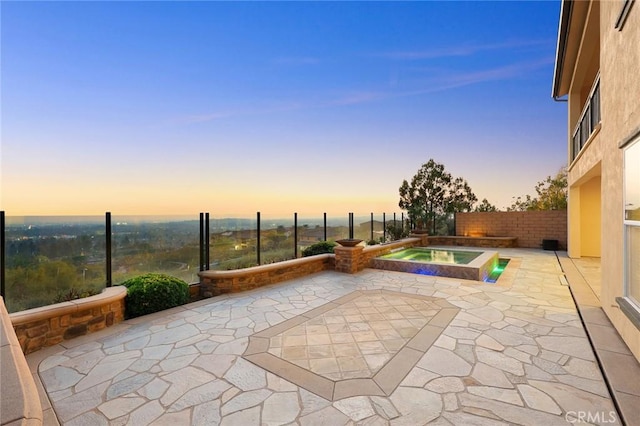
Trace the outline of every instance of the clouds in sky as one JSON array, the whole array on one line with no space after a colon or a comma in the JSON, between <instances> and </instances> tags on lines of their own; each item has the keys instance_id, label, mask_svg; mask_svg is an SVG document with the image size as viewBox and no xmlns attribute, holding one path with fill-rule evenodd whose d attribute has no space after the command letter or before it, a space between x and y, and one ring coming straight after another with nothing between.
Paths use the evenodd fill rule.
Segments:
<instances>
[{"instance_id":1,"label":"clouds in sky","mask_svg":"<svg viewBox=\"0 0 640 426\"><path fill-rule=\"evenodd\" d=\"M415 63L448 56L468 56L488 50L516 49L521 47L538 46L548 42L534 41L528 42L520 41L460 47L439 48L417 52L389 52L375 56L384 60L394 60L401 59L405 62L410 63L411 77L400 79L396 74L391 84L387 81L380 81L376 87L362 88L354 87L328 93L324 90L313 91L313 96L281 100L271 105L260 107L248 107L225 111L206 112L178 119L181 123L198 123L222 120L230 117L264 115L280 112L304 110L334 106L357 105L383 101L389 99L417 96L454 89L475 84L525 78L531 73L547 68L554 64L554 57L546 52L536 57L518 61L506 61L499 63L488 61L484 67L479 67L458 69L429 66L416 66ZM321 63L321 59L309 57L281 58L274 60L275 63L288 66L316 66ZM391 68L391 64L386 65Z\"/></svg>"},{"instance_id":2,"label":"clouds in sky","mask_svg":"<svg viewBox=\"0 0 640 426\"><path fill-rule=\"evenodd\" d=\"M497 51L501 50L520 51L525 50L525 48L538 48L547 46L555 40L514 40L501 42L480 44L470 44L466 43L459 45L452 45L444 47L433 47L422 50L409 51L405 50L383 52L372 54L374 56L399 60L413 60L432 59L459 56L471 56L486 51Z\"/></svg>"},{"instance_id":3,"label":"clouds in sky","mask_svg":"<svg viewBox=\"0 0 640 426\"><path fill-rule=\"evenodd\" d=\"M208 202L223 208L280 209L334 200L336 210L357 201L364 210L397 208L397 185L431 157L468 178L479 196L500 205L499 197L510 199L522 191L497 185L505 180L501 173L510 173L509 182L529 187L548 173L541 168L549 163L549 175L565 160L565 111L549 97L560 3L544 1L479 2L469 1L380 2L158 2L6 2L2 11L3 176L2 195L6 211L45 214L47 208L74 211L103 208L153 214L171 208L184 212L201 210ZM366 177L358 181L341 175L346 166L356 165ZM478 160L483 156L502 163L500 167L487 167ZM282 207L283 193L291 199L291 207ZM531 114L539 121L531 127ZM258 207L273 199L273 205Z\"/></svg>"}]
</instances>

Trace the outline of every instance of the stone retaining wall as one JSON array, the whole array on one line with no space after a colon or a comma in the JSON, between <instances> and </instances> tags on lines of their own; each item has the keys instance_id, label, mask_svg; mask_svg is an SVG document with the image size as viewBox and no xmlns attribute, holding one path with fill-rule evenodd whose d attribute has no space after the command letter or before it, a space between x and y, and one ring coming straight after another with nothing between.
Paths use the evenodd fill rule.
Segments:
<instances>
[{"instance_id":1,"label":"stone retaining wall","mask_svg":"<svg viewBox=\"0 0 640 426\"><path fill-rule=\"evenodd\" d=\"M103 329L124 320L126 288L121 286L115 286L106 289L100 294L89 297L14 313L9 315L23 354L28 354L44 347L54 345L66 340Z\"/></svg>"},{"instance_id":2,"label":"stone retaining wall","mask_svg":"<svg viewBox=\"0 0 640 426\"><path fill-rule=\"evenodd\" d=\"M200 278L200 294L205 298L227 293L239 292L300 277L325 270L334 270L347 273L355 273L369 266L370 260L374 257L387 253L396 248L428 244L426 234L424 237L410 238L390 243L365 247L360 246L352 247L335 246L334 254L325 254L300 258L272 264L252 267L238 270L220 271L205 271L198 274Z\"/></svg>"},{"instance_id":3,"label":"stone retaining wall","mask_svg":"<svg viewBox=\"0 0 640 426\"><path fill-rule=\"evenodd\" d=\"M198 274L200 278L200 291L203 298L212 297L222 294L239 292L300 277L325 270L334 268L334 254L323 254L284 261L275 263L236 270L222 271L205 271Z\"/></svg>"},{"instance_id":4,"label":"stone retaining wall","mask_svg":"<svg viewBox=\"0 0 640 426\"><path fill-rule=\"evenodd\" d=\"M43 415L42 408L35 382L13 328L12 323L2 298L0 298L0 371L1 375L0 386L0 425L43 425Z\"/></svg>"}]
</instances>

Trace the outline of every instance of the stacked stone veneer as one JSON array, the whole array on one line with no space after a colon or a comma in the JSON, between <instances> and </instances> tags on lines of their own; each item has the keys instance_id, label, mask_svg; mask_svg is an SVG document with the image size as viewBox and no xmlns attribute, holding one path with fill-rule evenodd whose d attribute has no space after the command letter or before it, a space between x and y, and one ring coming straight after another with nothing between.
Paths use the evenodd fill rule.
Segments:
<instances>
[{"instance_id":1,"label":"stacked stone veneer","mask_svg":"<svg viewBox=\"0 0 640 426\"><path fill-rule=\"evenodd\" d=\"M456 235L461 236L484 237L517 237L517 247L530 248L541 248L543 239L558 240L560 249L567 249L567 210L552 210L547 211L505 212L482 212L456 213Z\"/></svg>"},{"instance_id":2,"label":"stacked stone veneer","mask_svg":"<svg viewBox=\"0 0 640 426\"><path fill-rule=\"evenodd\" d=\"M47 346L55 345L65 340L101 330L124 320L126 288L121 286L108 288L99 295L10 314L10 318L22 351L27 354Z\"/></svg>"},{"instance_id":3,"label":"stacked stone veneer","mask_svg":"<svg viewBox=\"0 0 640 426\"><path fill-rule=\"evenodd\" d=\"M263 286L289 280L329 269L334 269L334 255L324 254L280 262L236 270L222 271L205 271L199 273L201 295L206 298L228 293L232 293L249 290Z\"/></svg>"},{"instance_id":4,"label":"stacked stone veneer","mask_svg":"<svg viewBox=\"0 0 640 426\"><path fill-rule=\"evenodd\" d=\"M346 247L335 246L334 250L335 256L335 270L339 272L348 273L352 274L361 271L365 268L365 257L363 254L364 246Z\"/></svg>"},{"instance_id":5,"label":"stacked stone veneer","mask_svg":"<svg viewBox=\"0 0 640 426\"><path fill-rule=\"evenodd\" d=\"M372 258L387 253L396 248L419 246L428 244L427 235L415 238L410 238L391 243L366 247L359 246L353 247L346 247L336 246L333 254L325 254L289 260L272 264L252 267L238 270L220 271L205 271L199 273L200 281L200 295L206 298L228 293L240 292L300 277L325 270L334 270L346 273L356 273L369 266Z\"/></svg>"}]
</instances>

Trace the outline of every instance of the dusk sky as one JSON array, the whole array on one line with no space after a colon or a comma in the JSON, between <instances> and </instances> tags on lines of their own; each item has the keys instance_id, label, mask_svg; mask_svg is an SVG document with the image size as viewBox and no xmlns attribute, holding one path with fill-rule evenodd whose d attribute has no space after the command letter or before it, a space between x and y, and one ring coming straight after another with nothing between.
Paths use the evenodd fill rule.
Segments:
<instances>
[{"instance_id":1,"label":"dusk sky","mask_svg":"<svg viewBox=\"0 0 640 426\"><path fill-rule=\"evenodd\" d=\"M408 180L432 157L453 175L465 178L479 199L486 198L500 209L510 205L514 196L535 195L534 185L566 164L566 104L552 101L551 93L560 1L424 2L1 2L1 209L12 215L160 214L194 214L207 210L215 217L232 215L253 216L257 210L270 215L400 212L398 190L404 178Z\"/></svg>"}]
</instances>

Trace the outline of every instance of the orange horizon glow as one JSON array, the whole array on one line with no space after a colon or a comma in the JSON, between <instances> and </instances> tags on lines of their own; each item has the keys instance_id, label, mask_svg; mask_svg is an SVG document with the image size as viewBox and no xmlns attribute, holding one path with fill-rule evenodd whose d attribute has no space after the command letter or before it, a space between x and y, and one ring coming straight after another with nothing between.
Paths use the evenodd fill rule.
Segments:
<instances>
[{"instance_id":1,"label":"orange horizon glow","mask_svg":"<svg viewBox=\"0 0 640 426\"><path fill-rule=\"evenodd\" d=\"M553 73L559 3L555 2L49 2L3 2L2 9L2 169L0 173L0 209L10 216L137 215L195 215L204 211L216 217L253 217L258 210L265 215L287 217L297 211L300 216L400 213L398 188L431 158L443 165L450 174L466 179L479 201L484 198L501 210L511 204L511 198L534 193L535 183L556 172L566 161L566 105L553 102L548 95Z\"/></svg>"},{"instance_id":2,"label":"orange horizon glow","mask_svg":"<svg viewBox=\"0 0 640 426\"><path fill-rule=\"evenodd\" d=\"M252 195L227 195L217 198L213 195L200 196L196 190L185 194L148 194L144 197L140 194L136 197L125 197L113 189L100 194L53 191L41 194L37 197L31 197L28 192L21 194L2 195L11 202L3 202L1 209L9 216L88 216L103 215L106 211L119 216L151 215L172 216L197 216L199 212L209 212L212 217L254 217L257 211L265 217L286 217L298 212L298 216L317 217L325 213L332 216L341 216L353 212L358 216L367 215L372 212L376 215L398 213L402 211L397 205L397 199L390 197L353 198L341 195L332 196L304 197L288 196L276 193Z\"/></svg>"}]
</instances>

